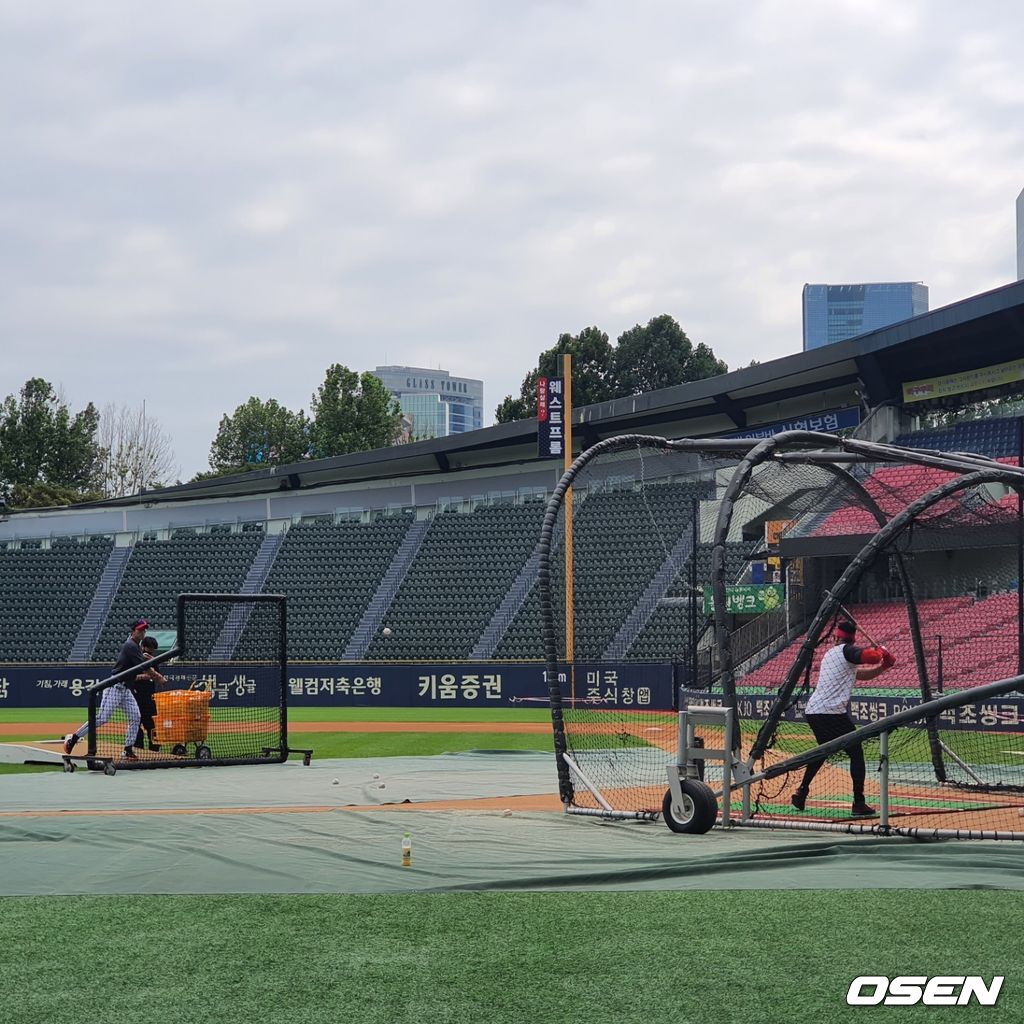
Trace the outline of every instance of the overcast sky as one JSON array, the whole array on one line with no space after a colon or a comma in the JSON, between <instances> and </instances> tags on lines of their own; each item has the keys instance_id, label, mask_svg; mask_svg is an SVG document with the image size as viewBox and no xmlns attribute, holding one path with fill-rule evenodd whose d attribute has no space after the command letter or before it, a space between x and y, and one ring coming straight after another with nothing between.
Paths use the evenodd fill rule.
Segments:
<instances>
[{"instance_id":1,"label":"overcast sky","mask_svg":"<svg viewBox=\"0 0 1024 1024\"><path fill-rule=\"evenodd\" d=\"M172 436L184 479L204 468L220 416L255 395L304 409L331 361L364 370L385 362L437 367L485 380L486 422L558 334L596 323L611 336L666 312L733 367L801 350L801 288L805 282L924 280L935 308L1015 279L1014 201L1024 184L1024 7L1018 2L824 0L727 3L448 2L346 3L335 0L178 0L173 4L0 0L0 398L39 375L61 386L72 407L142 400Z\"/></svg>"}]
</instances>

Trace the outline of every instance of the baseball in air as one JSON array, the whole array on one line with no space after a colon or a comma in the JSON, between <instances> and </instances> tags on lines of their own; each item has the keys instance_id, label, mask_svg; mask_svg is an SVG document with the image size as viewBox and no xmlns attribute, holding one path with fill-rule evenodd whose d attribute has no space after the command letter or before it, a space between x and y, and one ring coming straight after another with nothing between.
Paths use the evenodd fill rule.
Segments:
<instances>
[{"instance_id":1,"label":"baseball in air","mask_svg":"<svg viewBox=\"0 0 1024 1024\"><path fill-rule=\"evenodd\" d=\"M510 809L505 809L502 811L502 815L506 817L512 816L512 810Z\"/></svg>"},{"instance_id":2,"label":"baseball in air","mask_svg":"<svg viewBox=\"0 0 1024 1024\"><path fill-rule=\"evenodd\" d=\"M338 778L334 778L332 781L332 785L338 785L340 784L340 780Z\"/></svg>"},{"instance_id":3,"label":"baseball in air","mask_svg":"<svg viewBox=\"0 0 1024 1024\"><path fill-rule=\"evenodd\" d=\"M382 630L382 635L387 636L391 636L392 632L391 628L385 626Z\"/></svg>"}]
</instances>

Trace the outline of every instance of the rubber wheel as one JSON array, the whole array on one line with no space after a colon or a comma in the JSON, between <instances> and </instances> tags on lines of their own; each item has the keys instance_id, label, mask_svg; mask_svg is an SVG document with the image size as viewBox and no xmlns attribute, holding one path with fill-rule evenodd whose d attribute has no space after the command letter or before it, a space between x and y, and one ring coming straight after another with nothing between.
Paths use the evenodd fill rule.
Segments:
<instances>
[{"instance_id":1,"label":"rubber wheel","mask_svg":"<svg viewBox=\"0 0 1024 1024\"><path fill-rule=\"evenodd\" d=\"M116 775L116 769L113 763L107 762L109 763L105 764L103 770L104 774L111 777Z\"/></svg>"},{"instance_id":2,"label":"rubber wheel","mask_svg":"<svg viewBox=\"0 0 1024 1024\"><path fill-rule=\"evenodd\" d=\"M672 832L687 834L704 834L712 828L717 818L718 807L714 792L704 783L698 780L687 778L680 781L682 792L682 806L675 805L671 789L667 790L663 802L663 816L666 824Z\"/></svg>"},{"instance_id":3,"label":"rubber wheel","mask_svg":"<svg viewBox=\"0 0 1024 1024\"><path fill-rule=\"evenodd\" d=\"M196 758L199 760L212 760L212 753L209 747L205 744L201 744L196 746Z\"/></svg>"},{"instance_id":4,"label":"rubber wheel","mask_svg":"<svg viewBox=\"0 0 1024 1024\"><path fill-rule=\"evenodd\" d=\"M187 753L187 747L183 744L178 743L174 745L172 749L172 754L175 756L185 756Z\"/></svg>"}]
</instances>

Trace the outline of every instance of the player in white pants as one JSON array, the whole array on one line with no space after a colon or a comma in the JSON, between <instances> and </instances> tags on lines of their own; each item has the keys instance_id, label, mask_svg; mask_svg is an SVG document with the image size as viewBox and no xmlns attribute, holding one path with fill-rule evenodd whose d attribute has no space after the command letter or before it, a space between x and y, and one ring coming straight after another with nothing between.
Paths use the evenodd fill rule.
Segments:
<instances>
[{"instance_id":1,"label":"player in white pants","mask_svg":"<svg viewBox=\"0 0 1024 1024\"><path fill-rule=\"evenodd\" d=\"M133 747L141 721L140 709L135 697L126 685L133 677L129 677L103 690L100 708L96 718L96 727L104 725L119 708L124 711L127 720L124 749L124 757L129 760L138 760ZM146 659L140 645L148 627L146 620L138 619L133 623L131 634L122 647L114 667L114 674L145 663ZM64 753L70 755L78 741L90 732L87 722L65 738Z\"/></svg>"},{"instance_id":2,"label":"player in white pants","mask_svg":"<svg viewBox=\"0 0 1024 1024\"><path fill-rule=\"evenodd\" d=\"M132 693L124 683L117 683L103 691L100 707L96 717L96 729L106 724L118 709L122 710L126 717L125 748L125 758L136 759L133 747L141 722L141 716L137 701ZM89 733L89 725L87 721L65 740L65 751L69 754L77 741L84 738Z\"/></svg>"}]
</instances>

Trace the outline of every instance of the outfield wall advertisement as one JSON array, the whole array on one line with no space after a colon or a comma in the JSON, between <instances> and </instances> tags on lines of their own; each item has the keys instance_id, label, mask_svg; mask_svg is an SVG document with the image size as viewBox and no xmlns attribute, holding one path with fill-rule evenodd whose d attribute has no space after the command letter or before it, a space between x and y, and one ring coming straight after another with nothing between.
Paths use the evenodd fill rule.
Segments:
<instances>
[{"instance_id":1,"label":"outfield wall advertisement","mask_svg":"<svg viewBox=\"0 0 1024 1024\"><path fill-rule=\"evenodd\" d=\"M947 709L938 716L939 729L1020 733L1024 729L1024 697L1001 697L981 704ZM922 704L921 698L913 696L860 696L855 693L849 705L851 717L857 725L866 725ZM738 694L737 706L740 717L745 719L764 720L777 699L773 694ZM722 693L683 690L681 694L686 703L722 706ZM806 699L799 699L795 707L788 708L782 717L787 721L801 720ZM924 723L912 723L908 728L922 727Z\"/></svg>"},{"instance_id":2,"label":"outfield wall advertisement","mask_svg":"<svg viewBox=\"0 0 1024 1024\"><path fill-rule=\"evenodd\" d=\"M548 697L544 668L537 663L351 664L291 663L288 667L289 706L433 707L547 707ZM663 709L671 707L675 666L663 663L576 664L568 689L578 700L609 708ZM64 706L87 705L86 687L110 675L105 665L0 665L0 708ZM162 670L173 688L187 688L196 682L212 690L211 708L252 706L272 700L278 669L232 662L228 665L175 663Z\"/></svg>"},{"instance_id":3,"label":"outfield wall advertisement","mask_svg":"<svg viewBox=\"0 0 1024 1024\"><path fill-rule=\"evenodd\" d=\"M549 702L543 667L538 663L348 664L293 663L287 668L290 707L369 707L546 708ZM579 664L573 669L574 683L563 687L577 705L612 710L671 711L673 688L683 681L683 666L661 663ZM50 665L0 665L0 709L27 707L63 707L87 705L86 686L107 676L96 671L99 666ZM172 687L185 688L198 681L212 690L211 709L254 706L276 700L278 673L277 667L241 664L219 665L174 663L164 671ZM1024 731L1024 697L1004 697L982 704L949 709L939 718L941 728L1017 733ZM922 703L916 696L862 696L855 693L850 705L851 715L858 724L867 724ZM747 719L764 719L775 702L774 694L738 694L740 716ZM682 690L683 698L690 703L721 705L722 693ZM803 700L783 716L790 721L802 715Z\"/></svg>"}]
</instances>

